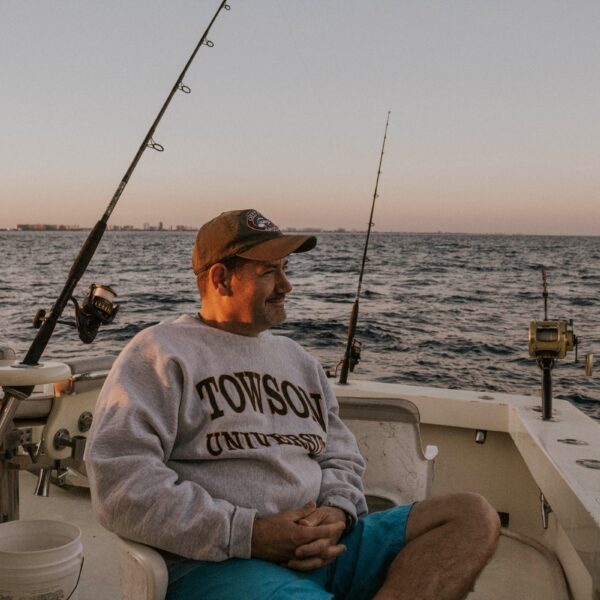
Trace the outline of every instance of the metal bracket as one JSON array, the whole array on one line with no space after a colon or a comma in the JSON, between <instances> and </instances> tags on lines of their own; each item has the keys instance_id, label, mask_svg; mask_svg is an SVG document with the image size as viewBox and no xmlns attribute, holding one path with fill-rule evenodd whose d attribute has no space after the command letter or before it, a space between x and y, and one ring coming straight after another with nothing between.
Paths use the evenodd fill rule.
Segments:
<instances>
[{"instance_id":1,"label":"metal bracket","mask_svg":"<svg viewBox=\"0 0 600 600\"><path fill-rule=\"evenodd\" d=\"M540 505L542 521L542 525L544 530L548 529L548 516L553 510L547 501L543 493L544 492L540 492Z\"/></svg>"},{"instance_id":2,"label":"metal bracket","mask_svg":"<svg viewBox=\"0 0 600 600\"><path fill-rule=\"evenodd\" d=\"M84 452L87 439L83 436L76 436L70 437L68 429L59 429L54 437L53 444L55 449L60 450L66 447L72 448L71 458L80 463L83 459Z\"/></svg>"}]
</instances>

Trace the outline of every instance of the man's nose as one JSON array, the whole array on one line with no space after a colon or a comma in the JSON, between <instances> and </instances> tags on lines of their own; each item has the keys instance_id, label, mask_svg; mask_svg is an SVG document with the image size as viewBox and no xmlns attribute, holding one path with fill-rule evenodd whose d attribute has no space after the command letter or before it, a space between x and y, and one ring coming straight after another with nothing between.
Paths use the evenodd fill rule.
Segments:
<instances>
[{"instance_id":1,"label":"man's nose","mask_svg":"<svg viewBox=\"0 0 600 600\"><path fill-rule=\"evenodd\" d=\"M281 293L287 294L287 293L291 292L293 286L288 279L284 271L280 271L279 276L277 282L277 290Z\"/></svg>"}]
</instances>

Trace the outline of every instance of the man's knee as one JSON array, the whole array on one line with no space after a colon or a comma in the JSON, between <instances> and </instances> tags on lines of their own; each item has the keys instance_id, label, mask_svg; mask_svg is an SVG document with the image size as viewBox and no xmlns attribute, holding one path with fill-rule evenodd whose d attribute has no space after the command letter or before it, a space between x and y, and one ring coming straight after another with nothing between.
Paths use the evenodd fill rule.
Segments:
<instances>
[{"instance_id":1,"label":"man's knee","mask_svg":"<svg viewBox=\"0 0 600 600\"><path fill-rule=\"evenodd\" d=\"M498 514L491 504L480 494L468 492L456 494L457 500L458 513L456 518L460 520L465 530L473 535L480 541L490 546L495 550L500 530L500 522Z\"/></svg>"},{"instance_id":2,"label":"man's knee","mask_svg":"<svg viewBox=\"0 0 600 600\"><path fill-rule=\"evenodd\" d=\"M481 545L482 549L491 555L495 549L499 535L500 523L497 512L485 498L479 494L470 492L462 492L430 498L417 504L414 508L407 527L407 540L417 537L435 528L450 523L460 531L460 538L468 543Z\"/></svg>"}]
</instances>

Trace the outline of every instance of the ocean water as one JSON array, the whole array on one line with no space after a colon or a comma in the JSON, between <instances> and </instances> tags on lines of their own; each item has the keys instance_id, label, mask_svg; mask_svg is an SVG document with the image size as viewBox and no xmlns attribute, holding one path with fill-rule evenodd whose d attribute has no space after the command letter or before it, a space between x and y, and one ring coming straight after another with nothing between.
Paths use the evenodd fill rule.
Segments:
<instances>
[{"instance_id":1,"label":"ocean water","mask_svg":"<svg viewBox=\"0 0 600 600\"><path fill-rule=\"evenodd\" d=\"M580 343L578 364L571 352L553 371L554 397L568 399L594 418L600 419L600 238L447 234L375 233L371 238L367 270L363 280L357 337L363 344L362 359L352 377L447 388L523 393L540 396L541 373L527 351L529 321L543 318L541 266L546 267L549 289L549 319L572 319ZM166 318L198 310L198 300L190 260L194 232L107 232L76 293L79 300L92 282L111 285L117 291L121 309L114 323L100 330L95 342L87 347L79 341L75 329L59 324L44 356L54 358L116 354L137 331ZM326 368L334 370L345 349L349 315L355 296L365 234L351 233L322 233L315 251L291 257L289 275L294 288L287 301L288 321L279 329L315 354ZM0 345L11 345L22 357L35 335L30 323L38 307L49 309L64 285L70 267L87 233L83 232L0 232ZM596 351L598 370L591 379L584 375L583 354ZM62 318L72 320L73 310L69 307Z\"/></svg>"}]
</instances>

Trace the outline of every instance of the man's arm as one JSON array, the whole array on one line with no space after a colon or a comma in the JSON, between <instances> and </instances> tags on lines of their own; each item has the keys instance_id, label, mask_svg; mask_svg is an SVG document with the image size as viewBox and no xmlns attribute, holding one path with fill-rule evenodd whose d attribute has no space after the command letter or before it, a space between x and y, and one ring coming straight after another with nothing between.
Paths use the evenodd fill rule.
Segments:
<instances>
[{"instance_id":1,"label":"man's arm","mask_svg":"<svg viewBox=\"0 0 600 600\"><path fill-rule=\"evenodd\" d=\"M228 502L211 496L196 482L179 479L177 473L166 465L175 443L183 381L181 369L176 361L164 358L155 348L157 344L142 344L134 342L125 349L117 360L103 388L94 417L94 423L86 452L86 461L95 512L102 525L124 537L194 559L218 561L233 557L249 558L251 550L251 533L256 510L235 506Z\"/></svg>"},{"instance_id":2,"label":"man's arm","mask_svg":"<svg viewBox=\"0 0 600 600\"><path fill-rule=\"evenodd\" d=\"M365 468L365 462L359 451L356 441L353 435L340 418L337 400L331 389L324 373L320 369L320 374L327 404L327 442L324 452L317 457L322 471L322 479L320 492L317 502L318 506L327 506L341 508L349 517L353 525L359 516L368 512L363 489L362 478Z\"/></svg>"},{"instance_id":3,"label":"man's arm","mask_svg":"<svg viewBox=\"0 0 600 600\"><path fill-rule=\"evenodd\" d=\"M322 481L318 501L319 506L314 505L314 510L297 521L298 525L304 527L307 534L312 531L317 532L325 526L335 526L334 530L324 533L315 539L298 544L292 559L285 562L286 566L296 570L307 571L322 567L334 561L345 549L344 544L338 544L340 537L354 525L358 516L366 513L367 509L362 483L362 476L365 466L364 460L360 454L354 436L339 418L337 401L321 369L319 367L327 408L327 442L325 450L317 459L322 471Z\"/></svg>"}]
</instances>

